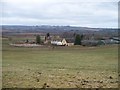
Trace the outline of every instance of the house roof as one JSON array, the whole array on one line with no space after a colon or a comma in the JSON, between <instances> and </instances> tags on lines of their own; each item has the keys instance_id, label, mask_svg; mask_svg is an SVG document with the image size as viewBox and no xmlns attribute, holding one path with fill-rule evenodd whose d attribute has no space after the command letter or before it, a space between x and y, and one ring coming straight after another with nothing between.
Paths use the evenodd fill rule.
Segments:
<instances>
[{"instance_id":1,"label":"house roof","mask_svg":"<svg viewBox=\"0 0 120 90\"><path fill-rule=\"evenodd\" d=\"M97 43L99 41L97 40L83 40L80 42L87 43Z\"/></svg>"},{"instance_id":2,"label":"house roof","mask_svg":"<svg viewBox=\"0 0 120 90\"><path fill-rule=\"evenodd\" d=\"M66 39L67 43L74 43L75 40L72 38L68 38Z\"/></svg>"}]
</instances>

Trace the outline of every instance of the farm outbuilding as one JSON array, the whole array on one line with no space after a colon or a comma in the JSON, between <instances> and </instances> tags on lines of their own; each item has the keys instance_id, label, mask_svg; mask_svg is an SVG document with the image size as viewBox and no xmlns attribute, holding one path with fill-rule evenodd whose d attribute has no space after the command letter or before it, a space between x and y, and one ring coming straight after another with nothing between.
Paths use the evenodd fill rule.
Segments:
<instances>
[{"instance_id":1,"label":"farm outbuilding","mask_svg":"<svg viewBox=\"0 0 120 90\"><path fill-rule=\"evenodd\" d=\"M111 39L107 39L109 40L101 40L101 42L103 42L105 44L119 44L119 41Z\"/></svg>"},{"instance_id":2,"label":"farm outbuilding","mask_svg":"<svg viewBox=\"0 0 120 90\"><path fill-rule=\"evenodd\" d=\"M97 40L82 40L81 43L83 46L97 46L99 41Z\"/></svg>"}]
</instances>

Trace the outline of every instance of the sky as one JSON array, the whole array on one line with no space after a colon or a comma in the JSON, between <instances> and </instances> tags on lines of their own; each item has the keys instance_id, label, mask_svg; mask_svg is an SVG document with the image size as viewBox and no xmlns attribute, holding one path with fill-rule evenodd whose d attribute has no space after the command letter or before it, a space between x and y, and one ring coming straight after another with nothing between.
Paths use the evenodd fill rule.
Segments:
<instances>
[{"instance_id":1,"label":"sky","mask_svg":"<svg viewBox=\"0 0 120 90\"><path fill-rule=\"evenodd\" d=\"M118 1L120 0L0 0L0 9L1 7L0 13L3 13L0 15L1 21L1 23L0 24L5 25L50 25L69 26L67 25L74 26L88 27L99 28L117 28L118 26Z\"/></svg>"}]
</instances>

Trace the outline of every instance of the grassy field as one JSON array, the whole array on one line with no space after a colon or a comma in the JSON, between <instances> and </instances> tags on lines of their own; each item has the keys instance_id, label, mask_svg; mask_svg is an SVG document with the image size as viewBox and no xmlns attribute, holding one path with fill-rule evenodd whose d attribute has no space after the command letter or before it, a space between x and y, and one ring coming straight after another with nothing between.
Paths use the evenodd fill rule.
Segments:
<instances>
[{"instance_id":1,"label":"grassy field","mask_svg":"<svg viewBox=\"0 0 120 90\"><path fill-rule=\"evenodd\" d=\"M8 40L4 38L3 41L3 53L2 57L3 59L2 63L3 75L3 87L6 88L16 87L21 88L33 88L31 87L40 88L44 87L51 88L110 88L114 88L118 87L118 77L117 73L118 65L118 49L117 45L106 46L92 47L72 46L74 47L56 47L53 49L50 47L37 47L33 48L17 47L13 47L8 45Z\"/></svg>"}]
</instances>

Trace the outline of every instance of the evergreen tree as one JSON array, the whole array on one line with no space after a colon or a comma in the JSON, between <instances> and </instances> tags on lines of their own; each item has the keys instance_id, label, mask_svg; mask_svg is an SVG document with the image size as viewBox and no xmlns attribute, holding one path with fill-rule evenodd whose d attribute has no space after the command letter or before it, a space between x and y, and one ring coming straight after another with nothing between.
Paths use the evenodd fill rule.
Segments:
<instances>
[{"instance_id":1,"label":"evergreen tree","mask_svg":"<svg viewBox=\"0 0 120 90\"><path fill-rule=\"evenodd\" d=\"M51 34L47 33L47 38L51 36L49 35Z\"/></svg>"},{"instance_id":2,"label":"evergreen tree","mask_svg":"<svg viewBox=\"0 0 120 90\"><path fill-rule=\"evenodd\" d=\"M30 41L27 39L26 42L27 43Z\"/></svg>"},{"instance_id":3,"label":"evergreen tree","mask_svg":"<svg viewBox=\"0 0 120 90\"><path fill-rule=\"evenodd\" d=\"M75 40L74 44L77 45L81 45L81 37L78 33L75 38Z\"/></svg>"},{"instance_id":4,"label":"evergreen tree","mask_svg":"<svg viewBox=\"0 0 120 90\"><path fill-rule=\"evenodd\" d=\"M41 40L40 35L37 35L36 38L36 44L40 44L41 42Z\"/></svg>"}]
</instances>

